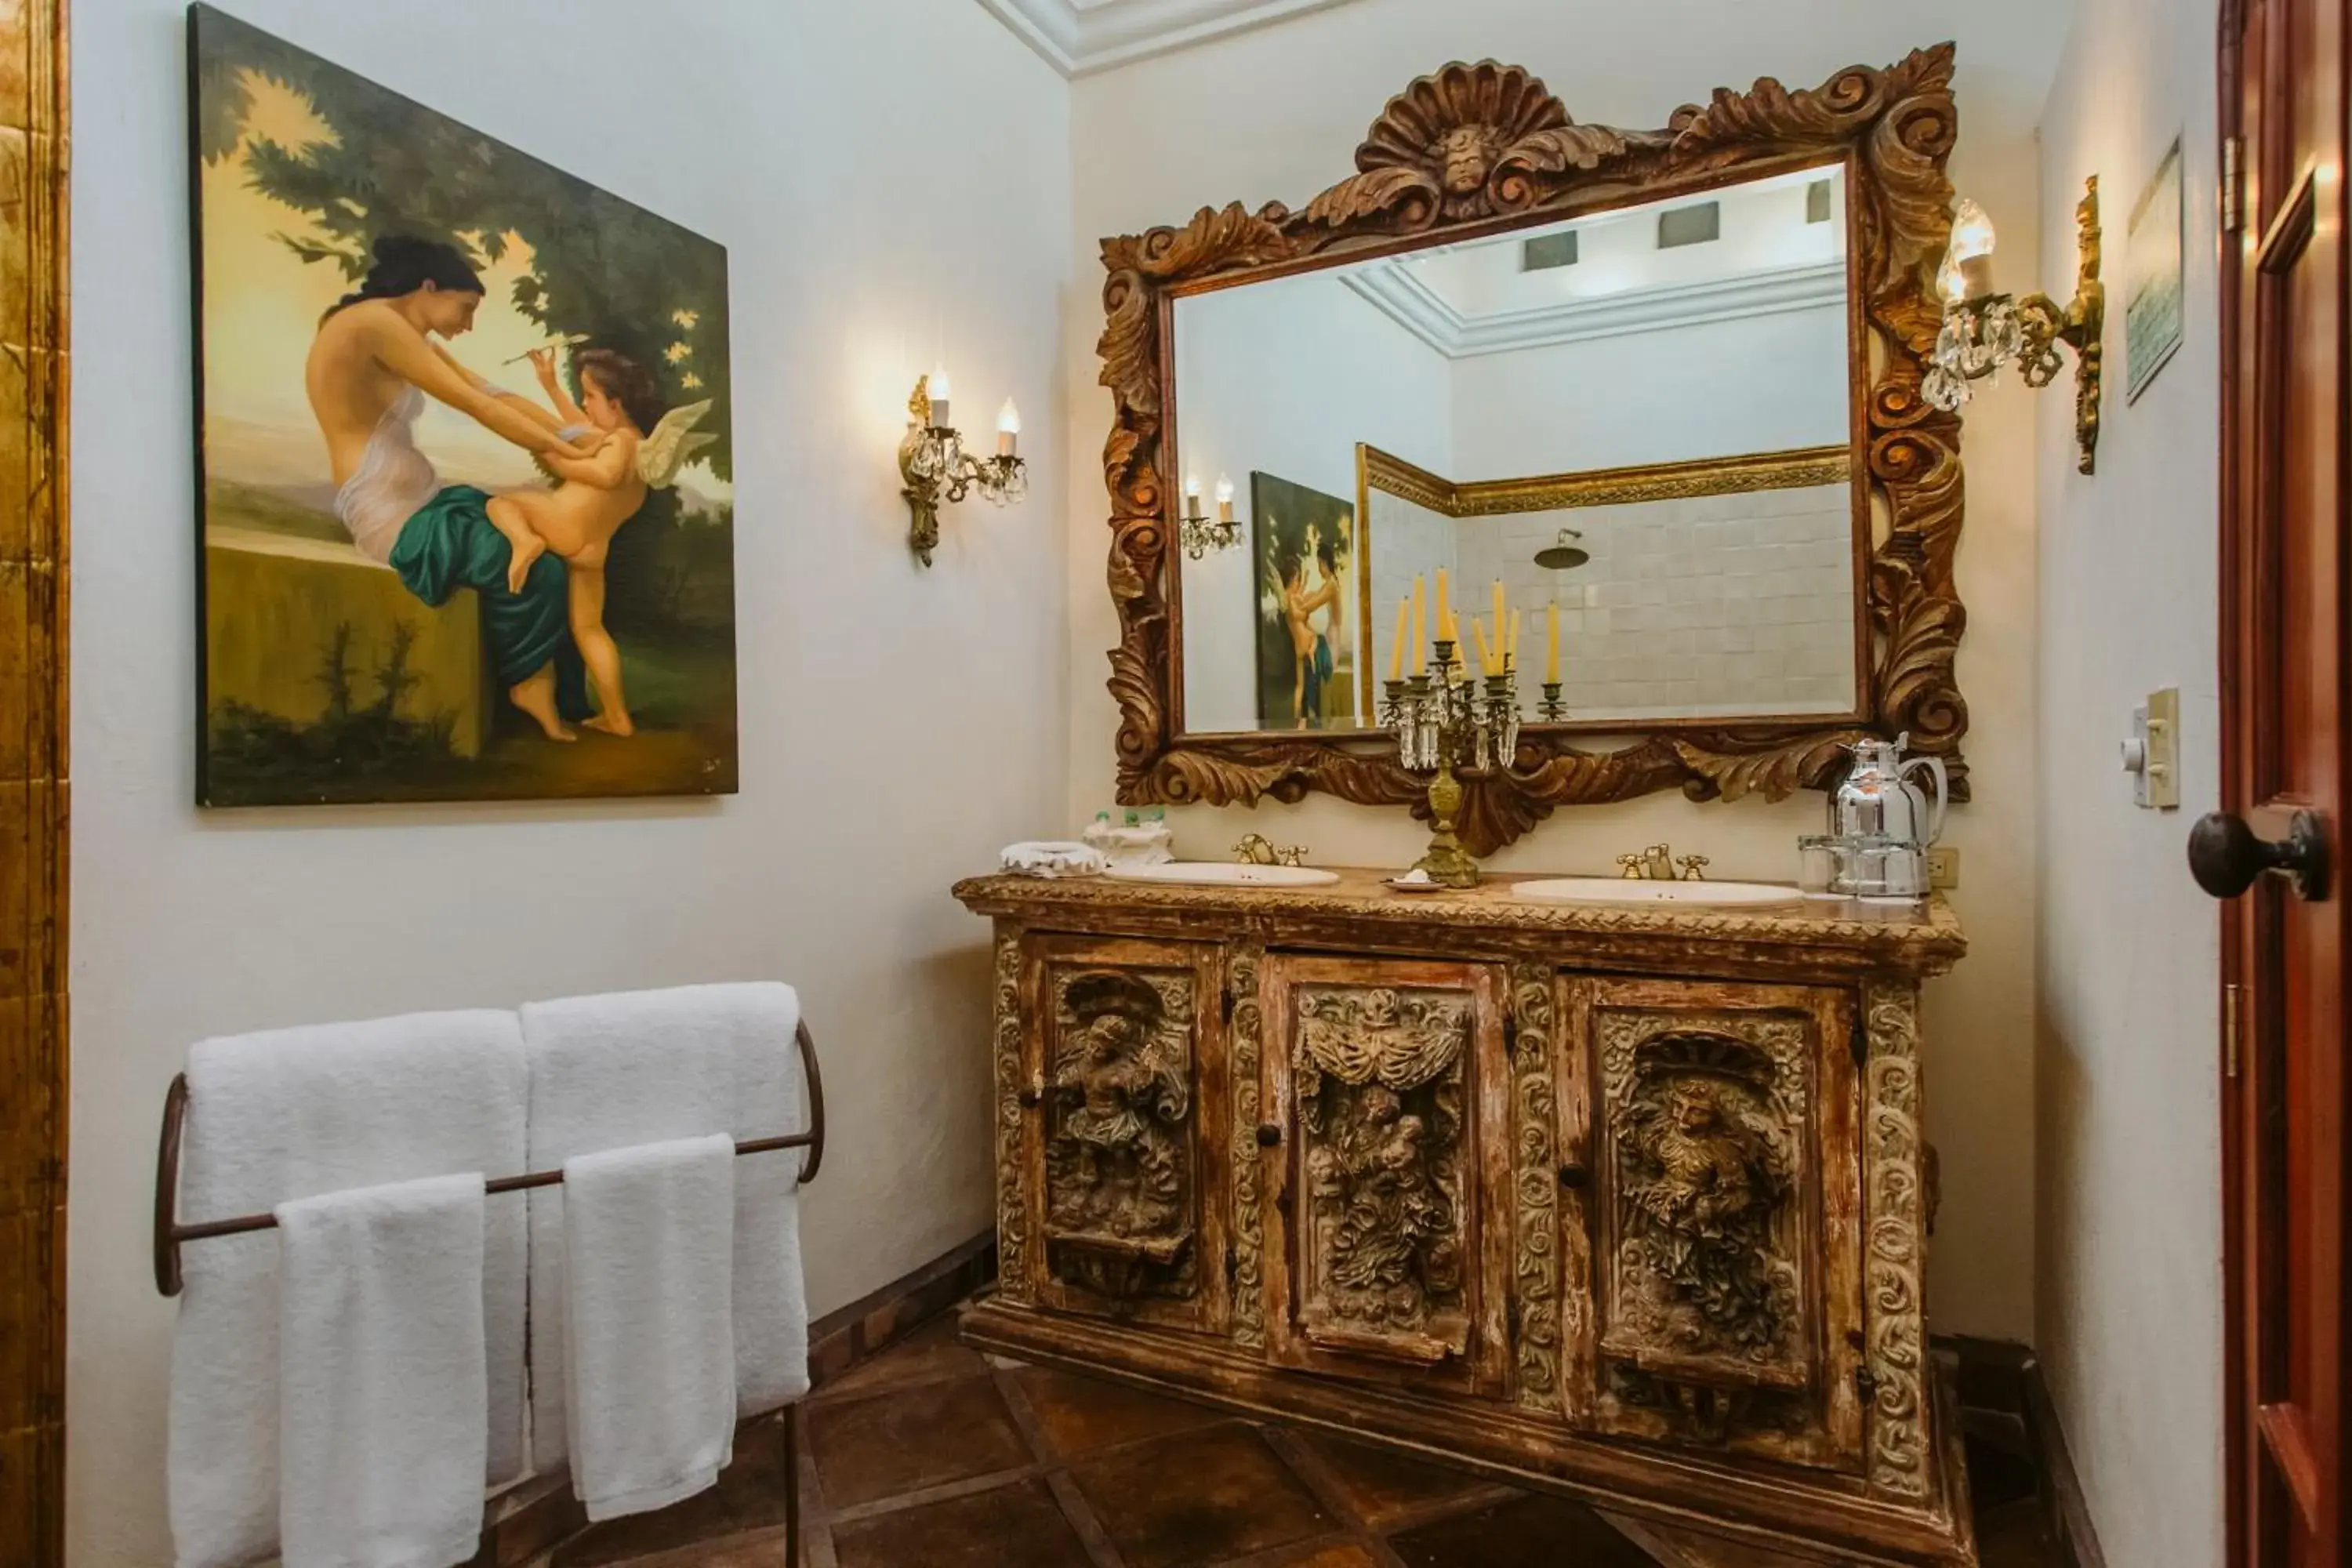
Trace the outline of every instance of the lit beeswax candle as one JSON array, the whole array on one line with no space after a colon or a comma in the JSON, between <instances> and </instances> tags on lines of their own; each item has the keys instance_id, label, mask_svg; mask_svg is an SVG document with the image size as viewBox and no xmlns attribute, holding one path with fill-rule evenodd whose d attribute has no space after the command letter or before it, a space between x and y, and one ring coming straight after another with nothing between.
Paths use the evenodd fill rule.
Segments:
<instances>
[{"instance_id":1,"label":"lit beeswax candle","mask_svg":"<svg viewBox=\"0 0 2352 1568\"><path fill-rule=\"evenodd\" d=\"M1473 627L1479 660L1480 673L1482 678L1496 673L1493 650L1486 635L1485 623L1474 616Z\"/></svg>"},{"instance_id":2,"label":"lit beeswax candle","mask_svg":"<svg viewBox=\"0 0 2352 1568\"><path fill-rule=\"evenodd\" d=\"M1401 595L1388 679L1393 684L1402 679L1402 660L1409 637L1412 604L1410 595Z\"/></svg>"},{"instance_id":3,"label":"lit beeswax candle","mask_svg":"<svg viewBox=\"0 0 2352 1568\"><path fill-rule=\"evenodd\" d=\"M1436 573L1436 610L1435 631L1437 639L1441 641L1454 641L1449 600L1447 569L1439 568Z\"/></svg>"},{"instance_id":4,"label":"lit beeswax candle","mask_svg":"<svg viewBox=\"0 0 2352 1568\"><path fill-rule=\"evenodd\" d=\"M1559 607L1555 600L1547 605L1547 616L1549 649L1545 678L1546 684L1558 685L1560 680L1560 652Z\"/></svg>"},{"instance_id":5,"label":"lit beeswax candle","mask_svg":"<svg viewBox=\"0 0 2352 1568\"><path fill-rule=\"evenodd\" d=\"M1493 582L1494 625L1496 639L1499 645L1504 642L1508 625L1506 610L1506 597L1504 583L1499 577Z\"/></svg>"}]
</instances>

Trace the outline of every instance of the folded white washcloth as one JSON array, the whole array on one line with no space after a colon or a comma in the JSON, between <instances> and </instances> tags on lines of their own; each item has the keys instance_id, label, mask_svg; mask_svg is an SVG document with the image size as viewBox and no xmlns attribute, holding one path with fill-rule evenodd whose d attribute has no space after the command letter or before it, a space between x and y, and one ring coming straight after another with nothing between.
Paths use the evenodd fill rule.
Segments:
<instances>
[{"instance_id":1,"label":"folded white washcloth","mask_svg":"<svg viewBox=\"0 0 2352 1568\"><path fill-rule=\"evenodd\" d=\"M574 1489L592 1521L661 1509L710 1487L730 1459L736 1401L731 1289L736 1154L732 1139L720 1134L580 1156L565 1163L566 1352L568 1435Z\"/></svg>"},{"instance_id":2,"label":"folded white washcloth","mask_svg":"<svg viewBox=\"0 0 2352 1568\"><path fill-rule=\"evenodd\" d=\"M508 1174L523 1169L525 1072L519 1023L511 1012L475 1012L416 1016L207 1040L192 1048L179 1216L189 1223L269 1210L281 1203L338 1191L464 1172ZM191 1242L183 1248L185 1288L175 1325L168 1420L168 1501L179 1568L229 1568L274 1552L278 1531L280 1237L264 1233ZM486 1481L495 1485L522 1471L524 1222L518 1203L502 1199L486 1215L483 1298L490 1422Z\"/></svg>"},{"instance_id":3,"label":"folded white washcloth","mask_svg":"<svg viewBox=\"0 0 2352 1568\"><path fill-rule=\"evenodd\" d=\"M719 1132L747 1141L805 1129L795 1036L800 1005L791 986L748 983L594 996L527 1005L521 1013L530 1062L531 1168L556 1168L583 1154ZM732 1298L739 1418L774 1409L806 1393L808 1319L801 1262L796 1189L800 1153L787 1150L741 1158L736 1173ZM531 1194L531 1398L534 1458L541 1469L552 1469L566 1458L563 1189L549 1188Z\"/></svg>"},{"instance_id":4,"label":"folded white washcloth","mask_svg":"<svg viewBox=\"0 0 2352 1568\"><path fill-rule=\"evenodd\" d=\"M444 1568L474 1556L481 1532L488 1427L488 1389L483 1317L484 1178L479 1173L437 1177L303 1198L276 1206L282 1245L279 1346L280 1541L284 1568Z\"/></svg>"}]
</instances>

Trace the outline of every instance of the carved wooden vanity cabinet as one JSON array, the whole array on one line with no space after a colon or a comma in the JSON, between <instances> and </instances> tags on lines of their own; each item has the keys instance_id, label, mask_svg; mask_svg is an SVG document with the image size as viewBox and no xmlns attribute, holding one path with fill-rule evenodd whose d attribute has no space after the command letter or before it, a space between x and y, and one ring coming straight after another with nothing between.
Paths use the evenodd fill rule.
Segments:
<instances>
[{"instance_id":1,"label":"carved wooden vanity cabinet","mask_svg":"<svg viewBox=\"0 0 2352 1568\"><path fill-rule=\"evenodd\" d=\"M1520 902L1507 879L1432 898L1392 896L1369 873L1346 873L1336 887L1274 889L992 878L961 884L957 897L996 922L994 1072L1001 1285L963 1320L970 1342L1019 1357L1071 1363L1239 1409L1332 1426L1664 1519L1694 1519L1864 1563L1972 1563L1957 1435L1927 1354L1920 1285L1932 1185L1921 1130L1919 984L1962 955L1963 936L1943 906L1893 915L1835 903L1748 913Z\"/></svg>"}]
</instances>

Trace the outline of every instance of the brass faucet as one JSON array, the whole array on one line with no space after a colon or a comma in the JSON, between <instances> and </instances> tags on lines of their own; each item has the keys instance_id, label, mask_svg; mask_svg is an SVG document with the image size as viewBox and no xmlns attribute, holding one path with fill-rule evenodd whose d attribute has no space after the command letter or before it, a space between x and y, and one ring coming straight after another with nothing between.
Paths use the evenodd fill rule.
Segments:
<instances>
[{"instance_id":1,"label":"brass faucet","mask_svg":"<svg viewBox=\"0 0 2352 1568\"><path fill-rule=\"evenodd\" d=\"M1617 858L1622 879L1678 880L1705 881L1704 868L1712 863L1708 857L1698 855L1681 857L1678 863L1668 844L1662 843L1648 847L1639 853L1622 855Z\"/></svg>"},{"instance_id":2,"label":"brass faucet","mask_svg":"<svg viewBox=\"0 0 2352 1568\"><path fill-rule=\"evenodd\" d=\"M1302 867L1308 852L1305 846L1278 848L1262 835L1251 832L1235 846L1234 852L1237 864Z\"/></svg>"}]
</instances>

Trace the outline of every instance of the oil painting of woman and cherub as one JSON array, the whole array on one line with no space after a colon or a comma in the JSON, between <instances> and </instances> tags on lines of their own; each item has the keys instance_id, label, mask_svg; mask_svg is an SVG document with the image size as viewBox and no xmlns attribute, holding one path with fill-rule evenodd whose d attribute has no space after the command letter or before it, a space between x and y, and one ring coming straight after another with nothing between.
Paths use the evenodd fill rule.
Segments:
<instances>
[{"instance_id":1,"label":"oil painting of woman and cherub","mask_svg":"<svg viewBox=\"0 0 2352 1568\"><path fill-rule=\"evenodd\" d=\"M201 597L199 801L226 805L732 793L738 785L726 253L723 247L223 13L200 4L190 8Z\"/></svg>"}]
</instances>

